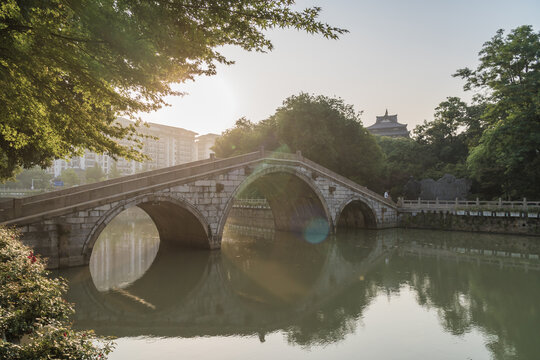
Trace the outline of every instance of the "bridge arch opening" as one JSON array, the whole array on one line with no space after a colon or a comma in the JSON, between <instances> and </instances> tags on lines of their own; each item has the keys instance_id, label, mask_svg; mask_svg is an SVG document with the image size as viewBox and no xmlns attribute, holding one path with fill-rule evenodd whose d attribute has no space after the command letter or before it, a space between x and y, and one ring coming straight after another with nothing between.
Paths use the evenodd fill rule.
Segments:
<instances>
[{"instance_id":1,"label":"bridge arch opening","mask_svg":"<svg viewBox=\"0 0 540 360\"><path fill-rule=\"evenodd\" d=\"M188 207L183 204L164 199L144 202L135 205L145 211L154 222L159 233L159 237L161 242L166 245L179 245L184 247L210 249L208 229L208 225L205 226L205 222L202 216L194 209Z\"/></svg>"},{"instance_id":2,"label":"bridge arch opening","mask_svg":"<svg viewBox=\"0 0 540 360\"><path fill-rule=\"evenodd\" d=\"M331 217L325 199L317 188L307 176L286 168L269 168L250 175L237 189L220 224L218 233L222 235L226 225L239 225L259 227L261 218L260 214L265 207L268 214L263 221L275 230L300 233L307 242L318 243L322 241L333 231Z\"/></svg>"},{"instance_id":3,"label":"bridge arch opening","mask_svg":"<svg viewBox=\"0 0 540 360\"><path fill-rule=\"evenodd\" d=\"M210 229L203 216L192 206L179 199L171 198L163 196L142 196L127 203L118 205L109 210L96 224L88 236L82 251L83 256L88 264L92 254L94 246L100 235L108 225L121 213L127 209L136 207L142 210L153 222L159 236L160 249L173 246L180 247L210 249Z\"/></svg>"},{"instance_id":4,"label":"bridge arch opening","mask_svg":"<svg viewBox=\"0 0 540 360\"><path fill-rule=\"evenodd\" d=\"M148 312L152 313L172 307L183 301L201 282L208 270L209 252L183 248L180 240L169 241L161 239L158 229L151 217L137 205L122 211L111 220L99 235L92 250L88 267L92 284L89 289L105 303L121 312L143 315Z\"/></svg>"},{"instance_id":5,"label":"bridge arch opening","mask_svg":"<svg viewBox=\"0 0 540 360\"><path fill-rule=\"evenodd\" d=\"M357 199L353 199L346 204L338 215L336 223L337 232L341 229L377 229L377 223L375 214L371 207L361 200Z\"/></svg>"}]
</instances>

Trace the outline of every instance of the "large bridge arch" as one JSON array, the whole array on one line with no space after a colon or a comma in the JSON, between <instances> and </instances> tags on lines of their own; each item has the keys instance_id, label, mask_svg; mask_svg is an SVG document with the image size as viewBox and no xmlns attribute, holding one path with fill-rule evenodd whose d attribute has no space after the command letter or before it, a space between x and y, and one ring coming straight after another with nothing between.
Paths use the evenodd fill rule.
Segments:
<instances>
[{"instance_id":1,"label":"large bridge arch","mask_svg":"<svg viewBox=\"0 0 540 360\"><path fill-rule=\"evenodd\" d=\"M126 202L121 202L114 206L97 220L86 238L82 250L82 255L86 263L88 263L94 246L101 233L110 222L119 214L123 211L131 207L137 206L147 213L154 223L159 233L160 241L177 243L183 245L198 248L210 248L211 229L207 221L198 209L183 199L179 197L155 194L145 194L133 198Z\"/></svg>"},{"instance_id":2,"label":"large bridge arch","mask_svg":"<svg viewBox=\"0 0 540 360\"><path fill-rule=\"evenodd\" d=\"M333 233L333 219L327 201L322 193L312 179L296 169L285 166L270 166L255 171L247 176L234 190L229 197L228 201L218 224L217 232L218 238L222 237L226 222L234 203L236 197L249 187L267 180L263 190L273 212L276 229L296 232L300 232L304 231L308 221L313 220L318 220L320 227L322 222L326 223L326 232ZM272 190L280 190L278 187L284 185L283 181L279 181L279 176L285 176L292 180L291 184L298 190L306 191L301 199L297 196L284 196L284 193L272 193ZM281 190L285 191L294 191L294 188L283 187ZM278 180L277 183L272 183L271 180ZM288 195L300 195L290 193Z\"/></svg>"},{"instance_id":3,"label":"large bridge arch","mask_svg":"<svg viewBox=\"0 0 540 360\"><path fill-rule=\"evenodd\" d=\"M374 229L378 227L378 223L376 211L375 211L368 200L354 194L342 202L337 211L335 221L336 232L339 227L354 228L367 228Z\"/></svg>"}]
</instances>

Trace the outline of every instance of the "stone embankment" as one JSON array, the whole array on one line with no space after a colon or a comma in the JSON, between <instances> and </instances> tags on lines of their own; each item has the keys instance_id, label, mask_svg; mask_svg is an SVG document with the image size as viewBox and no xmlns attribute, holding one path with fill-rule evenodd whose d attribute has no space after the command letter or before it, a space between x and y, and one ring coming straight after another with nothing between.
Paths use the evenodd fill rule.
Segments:
<instances>
[{"instance_id":1,"label":"stone embankment","mask_svg":"<svg viewBox=\"0 0 540 360\"><path fill-rule=\"evenodd\" d=\"M522 202L515 202L506 208L494 207L486 203L470 202L468 211L462 202L456 207L454 202L424 202L420 204L415 201L413 207L410 202L399 208L398 222L397 226L404 228L481 232L540 236L540 216L538 202L527 202L525 209ZM231 225L250 226L261 228L273 228L273 222L272 212L269 207L259 204L249 204L244 201L234 206L233 215L229 220ZM488 210L476 210L483 207ZM479 205L475 208L470 204ZM499 205L499 202L492 202Z\"/></svg>"},{"instance_id":2,"label":"stone embankment","mask_svg":"<svg viewBox=\"0 0 540 360\"><path fill-rule=\"evenodd\" d=\"M478 211L459 213L453 211L437 210L432 211L410 212L403 212L399 214L399 227L412 228L442 230L449 230L483 232L509 234L531 235L540 236L540 220L536 214L516 212L514 217L510 213L500 216L491 212Z\"/></svg>"}]
</instances>

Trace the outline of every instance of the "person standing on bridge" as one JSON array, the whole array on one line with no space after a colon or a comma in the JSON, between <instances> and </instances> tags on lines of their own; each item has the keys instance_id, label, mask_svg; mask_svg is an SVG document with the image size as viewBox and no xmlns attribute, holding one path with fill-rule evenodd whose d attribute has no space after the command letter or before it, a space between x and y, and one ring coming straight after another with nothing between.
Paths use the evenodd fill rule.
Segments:
<instances>
[{"instance_id":1,"label":"person standing on bridge","mask_svg":"<svg viewBox=\"0 0 540 360\"><path fill-rule=\"evenodd\" d=\"M386 191L384 193L384 198L387 199L389 198L389 193L390 192Z\"/></svg>"}]
</instances>

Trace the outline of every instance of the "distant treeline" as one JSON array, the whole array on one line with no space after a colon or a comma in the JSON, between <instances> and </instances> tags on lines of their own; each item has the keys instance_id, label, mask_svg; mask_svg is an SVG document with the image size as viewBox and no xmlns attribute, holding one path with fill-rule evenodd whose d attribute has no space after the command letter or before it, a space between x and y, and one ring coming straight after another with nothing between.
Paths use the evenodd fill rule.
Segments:
<instances>
[{"instance_id":1,"label":"distant treeline","mask_svg":"<svg viewBox=\"0 0 540 360\"><path fill-rule=\"evenodd\" d=\"M471 196L489 199L500 197L540 199L540 33L535 33L531 26L520 26L507 35L501 30L489 41L485 43L479 54L479 64L476 69L462 68L453 75L465 80L464 90L476 91L471 105L456 97L448 97L435 109L434 120L415 127L411 139L401 138L373 137L362 125L359 113L340 99L303 93L287 98L274 115L256 124L244 118L239 119L234 127L226 131L217 139L214 149L218 157L227 157L258 150L263 145L267 150L293 152L299 150L308 158L378 192L389 190L394 198L401 195L408 179L439 178L446 173L473 180Z\"/></svg>"}]
</instances>

